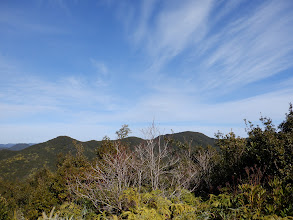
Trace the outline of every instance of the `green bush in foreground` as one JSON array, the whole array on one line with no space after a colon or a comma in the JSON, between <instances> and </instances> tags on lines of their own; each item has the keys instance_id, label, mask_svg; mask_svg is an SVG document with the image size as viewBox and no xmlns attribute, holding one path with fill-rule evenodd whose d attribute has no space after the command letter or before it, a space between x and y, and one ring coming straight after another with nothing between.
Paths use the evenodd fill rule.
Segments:
<instances>
[{"instance_id":1,"label":"green bush in foreground","mask_svg":"<svg viewBox=\"0 0 293 220\"><path fill-rule=\"evenodd\" d=\"M211 194L208 199L204 201L200 197L196 197L190 192L183 189L177 192L176 196L168 192L163 192L159 190L153 190L149 192L138 192L138 188L127 188L119 199L123 205L121 213L117 214L113 214L110 212L104 212L98 215L92 215L90 219L116 219L145 220L150 219L157 220L172 219L176 220L209 219L293 219L293 212L292 201L293 189L291 184L287 184L278 178L274 178L269 183L270 188L266 189L261 184L245 183L238 185L237 192L231 192L229 188L224 188L219 195ZM89 219L82 215L80 207L71 204L67 204L56 213L60 219L70 216L74 219ZM64 207L67 207L67 212L64 211Z\"/></svg>"},{"instance_id":2,"label":"green bush in foreground","mask_svg":"<svg viewBox=\"0 0 293 220\"><path fill-rule=\"evenodd\" d=\"M4 220L7 219L8 219L9 211L8 204L5 198L1 196L1 193L0 195L0 219Z\"/></svg>"}]
</instances>

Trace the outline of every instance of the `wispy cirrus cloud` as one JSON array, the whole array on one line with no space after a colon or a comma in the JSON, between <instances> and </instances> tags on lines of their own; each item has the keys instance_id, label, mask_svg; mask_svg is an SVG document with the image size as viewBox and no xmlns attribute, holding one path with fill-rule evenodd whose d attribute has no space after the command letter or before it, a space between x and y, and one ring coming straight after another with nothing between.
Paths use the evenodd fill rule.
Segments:
<instances>
[{"instance_id":1,"label":"wispy cirrus cloud","mask_svg":"<svg viewBox=\"0 0 293 220\"><path fill-rule=\"evenodd\" d=\"M166 63L179 54L185 49L199 40L205 35L206 29L206 24L212 4L211 0L205 1L182 1L178 4L174 1L170 1L163 3L160 11L154 14L154 8L157 2L153 1L143 1L142 6L142 14L139 20L138 26L134 30L134 42L144 47L145 50L151 58L152 62L150 70L147 72L159 71Z\"/></svg>"},{"instance_id":2,"label":"wispy cirrus cloud","mask_svg":"<svg viewBox=\"0 0 293 220\"><path fill-rule=\"evenodd\" d=\"M167 81L173 77L177 78L181 77L188 78L191 87L196 86L198 91L206 92L208 91L217 92L222 95L247 84L270 77L292 67L293 38L291 36L293 32L292 24L293 20L292 5L289 1L264 1L249 7L249 1L228 1L224 2L210 1L187 1L179 2L170 1L166 4L162 4L160 10L152 10L158 2L142 2L142 13L137 28L133 29L134 42L138 43L148 55L151 64L149 69L144 73L148 75L143 79L155 77ZM172 69L162 70L172 65L179 56L183 68L174 76Z\"/></svg>"},{"instance_id":3,"label":"wispy cirrus cloud","mask_svg":"<svg viewBox=\"0 0 293 220\"><path fill-rule=\"evenodd\" d=\"M266 78L292 67L293 39L291 35L293 31L292 25L293 17L286 2L271 1L264 3L245 14L240 16L235 20L230 21L228 25L218 32L211 34L202 43L204 50L199 55L204 58L201 64L200 72L200 76L206 88L210 89L217 88L223 89L223 87L233 89L238 86L242 86L249 83ZM197 56L196 59L201 58Z\"/></svg>"},{"instance_id":4,"label":"wispy cirrus cloud","mask_svg":"<svg viewBox=\"0 0 293 220\"><path fill-rule=\"evenodd\" d=\"M196 1L167 2L172 5L161 4L159 9L155 8L158 2L142 3L143 10L137 27L133 29L134 43L139 45L146 54L151 63L150 68L143 72L143 80L150 80L147 93L125 118L137 118L150 121L155 117L163 122L173 121L174 124L185 121L191 121L195 124L201 123L236 124L242 124L242 119L257 120L261 112L265 115L281 120L288 107L288 103L292 100L293 94L290 83L282 83L282 87L277 85L288 80L288 76L282 76L283 71L292 70L293 50L293 25L292 3L288 1L263 1L256 4L244 0L242 1ZM241 91L244 87L266 79L272 90L265 90L259 93L253 92L245 94ZM277 83L268 79L279 74L281 75ZM232 96L233 100L223 99L226 95ZM217 103L210 102L216 98ZM173 65L179 69L173 70ZM181 64L180 69L177 64ZM256 89L252 86L251 90Z\"/></svg>"},{"instance_id":5,"label":"wispy cirrus cloud","mask_svg":"<svg viewBox=\"0 0 293 220\"><path fill-rule=\"evenodd\" d=\"M0 104L1 120L5 120L8 113L12 119L12 116L19 118L30 115L41 115L45 114L54 115L55 113L59 121L62 115L66 118L74 118L76 112L85 111L85 109L96 109L97 112L102 111L110 111L114 109L115 98L105 91L103 86L101 87L94 83L89 82L86 78L72 76L65 78L61 78L53 82L47 81L32 76L28 76L24 78L16 78L12 80L7 80L1 83L0 96L1 103Z\"/></svg>"},{"instance_id":6,"label":"wispy cirrus cloud","mask_svg":"<svg viewBox=\"0 0 293 220\"><path fill-rule=\"evenodd\" d=\"M148 23L149 21L156 4L156 1L154 0L151 0L147 1L143 1L141 5L140 12L141 10L141 15L139 19L137 27L134 31L132 38L133 39L135 44L139 44L143 42L142 41L146 40L148 28Z\"/></svg>"}]
</instances>

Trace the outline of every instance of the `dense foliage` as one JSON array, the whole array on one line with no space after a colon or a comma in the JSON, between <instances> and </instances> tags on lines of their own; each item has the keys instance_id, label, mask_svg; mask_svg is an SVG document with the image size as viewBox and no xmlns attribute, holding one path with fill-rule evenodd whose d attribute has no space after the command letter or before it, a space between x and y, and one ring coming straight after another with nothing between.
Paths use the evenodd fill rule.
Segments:
<instances>
[{"instance_id":1,"label":"dense foliage","mask_svg":"<svg viewBox=\"0 0 293 220\"><path fill-rule=\"evenodd\" d=\"M116 133L119 138L114 142L105 137L95 152L96 156L91 162L85 155L82 143L73 141L75 148L74 154L60 155L54 172L47 168L40 169L24 181L20 182L9 182L3 178L0 182L0 219L293 219L293 170L292 166L293 152L293 110L291 105L284 121L278 127L274 126L271 119L262 116L260 120L261 124L257 125L247 122L248 138L237 137L233 132L226 135L217 133L217 148L211 147L194 146L192 140L175 141L170 137L161 137L154 125L145 131L146 140L131 147L125 138L131 132L126 124Z\"/></svg>"}]
</instances>

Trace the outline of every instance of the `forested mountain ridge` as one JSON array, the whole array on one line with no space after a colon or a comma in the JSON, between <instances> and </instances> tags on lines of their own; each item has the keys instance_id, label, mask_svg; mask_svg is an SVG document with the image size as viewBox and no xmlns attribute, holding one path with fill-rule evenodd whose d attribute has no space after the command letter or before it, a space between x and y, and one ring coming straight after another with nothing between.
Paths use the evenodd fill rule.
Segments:
<instances>
[{"instance_id":1,"label":"forested mountain ridge","mask_svg":"<svg viewBox=\"0 0 293 220\"><path fill-rule=\"evenodd\" d=\"M75 155L77 151L77 146L82 146L84 155L91 161L96 157L96 150L102 145L102 141L97 141L93 140L85 142L82 142L66 136L60 136L43 143L36 144L19 151L12 151L8 149L4 149L0 151L0 175L3 179L12 180L18 179L21 180L32 174L41 168L46 167L53 171L56 170L56 165L58 160L58 156L69 154ZM201 133L187 131L189 132L185 132L163 135L162 136L162 140L165 138L172 139L183 142L192 140L192 146L201 146L205 147L209 145L214 146L214 140ZM127 142L130 149L144 141L143 139L135 137L128 137L122 140L123 142ZM173 143L171 147L176 147Z\"/></svg>"},{"instance_id":2,"label":"forested mountain ridge","mask_svg":"<svg viewBox=\"0 0 293 220\"><path fill-rule=\"evenodd\" d=\"M191 141L191 144L195 146L200 146L207 147L208 145L213 146L215 146L215 139L213 138L211 138L199 132L185 131L186 132L182 132L171 134L162 135L164 136L162 137L170 138L182 143L186 142Z\"/></svg>"},{"instance_id":3,"label":"forested mountain ridge","mask_svg":"<svg viewBox=\"0 0 293 220\"><path fill-rule=\"evenodd\" d=\"M5 179L20 179L24 178L33 173L39 169L45 166L51 170L55 170L55 169L59 154L65 154L69 153L76 154L76 149L75 144L82 144L84 148L85 155L91 158L91 155L94 155L94 149L99 146L100 142L93 141L85 142L83 143L69 137L64 136L60 136L46 142L34 145L19 151L2 150L0 154L0 176Z\"/></svg>"}]
</instances>

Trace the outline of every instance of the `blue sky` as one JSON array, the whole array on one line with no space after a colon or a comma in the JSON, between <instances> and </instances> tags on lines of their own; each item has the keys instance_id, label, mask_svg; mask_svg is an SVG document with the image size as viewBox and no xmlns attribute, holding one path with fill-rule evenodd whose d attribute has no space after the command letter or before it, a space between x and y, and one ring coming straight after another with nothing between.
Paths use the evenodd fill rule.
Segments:
<instances>
[{"instance_id":1,"label":"blue sky","mask_svg":"<svg viewBox=\"0 0 293 220\"><path fill-rule=\"evenodd\" d=\"M0 143L43 142L60 135L67 135L82 141L94 139L99 140L106 135L115 139L115 132L124 124L128 124L134 136L142 136L141 130L155 121L162 133L178 132L188 130L201 132L211 137L219 130L224 133L233 130L237 135L246 136L243 118L256 122L261 115L271 117L276 124L283 120L293 96L293 0L236 0L179 0L114 1L110 0L50 0L0 0Z\"/></svg>"}]
</instances>

